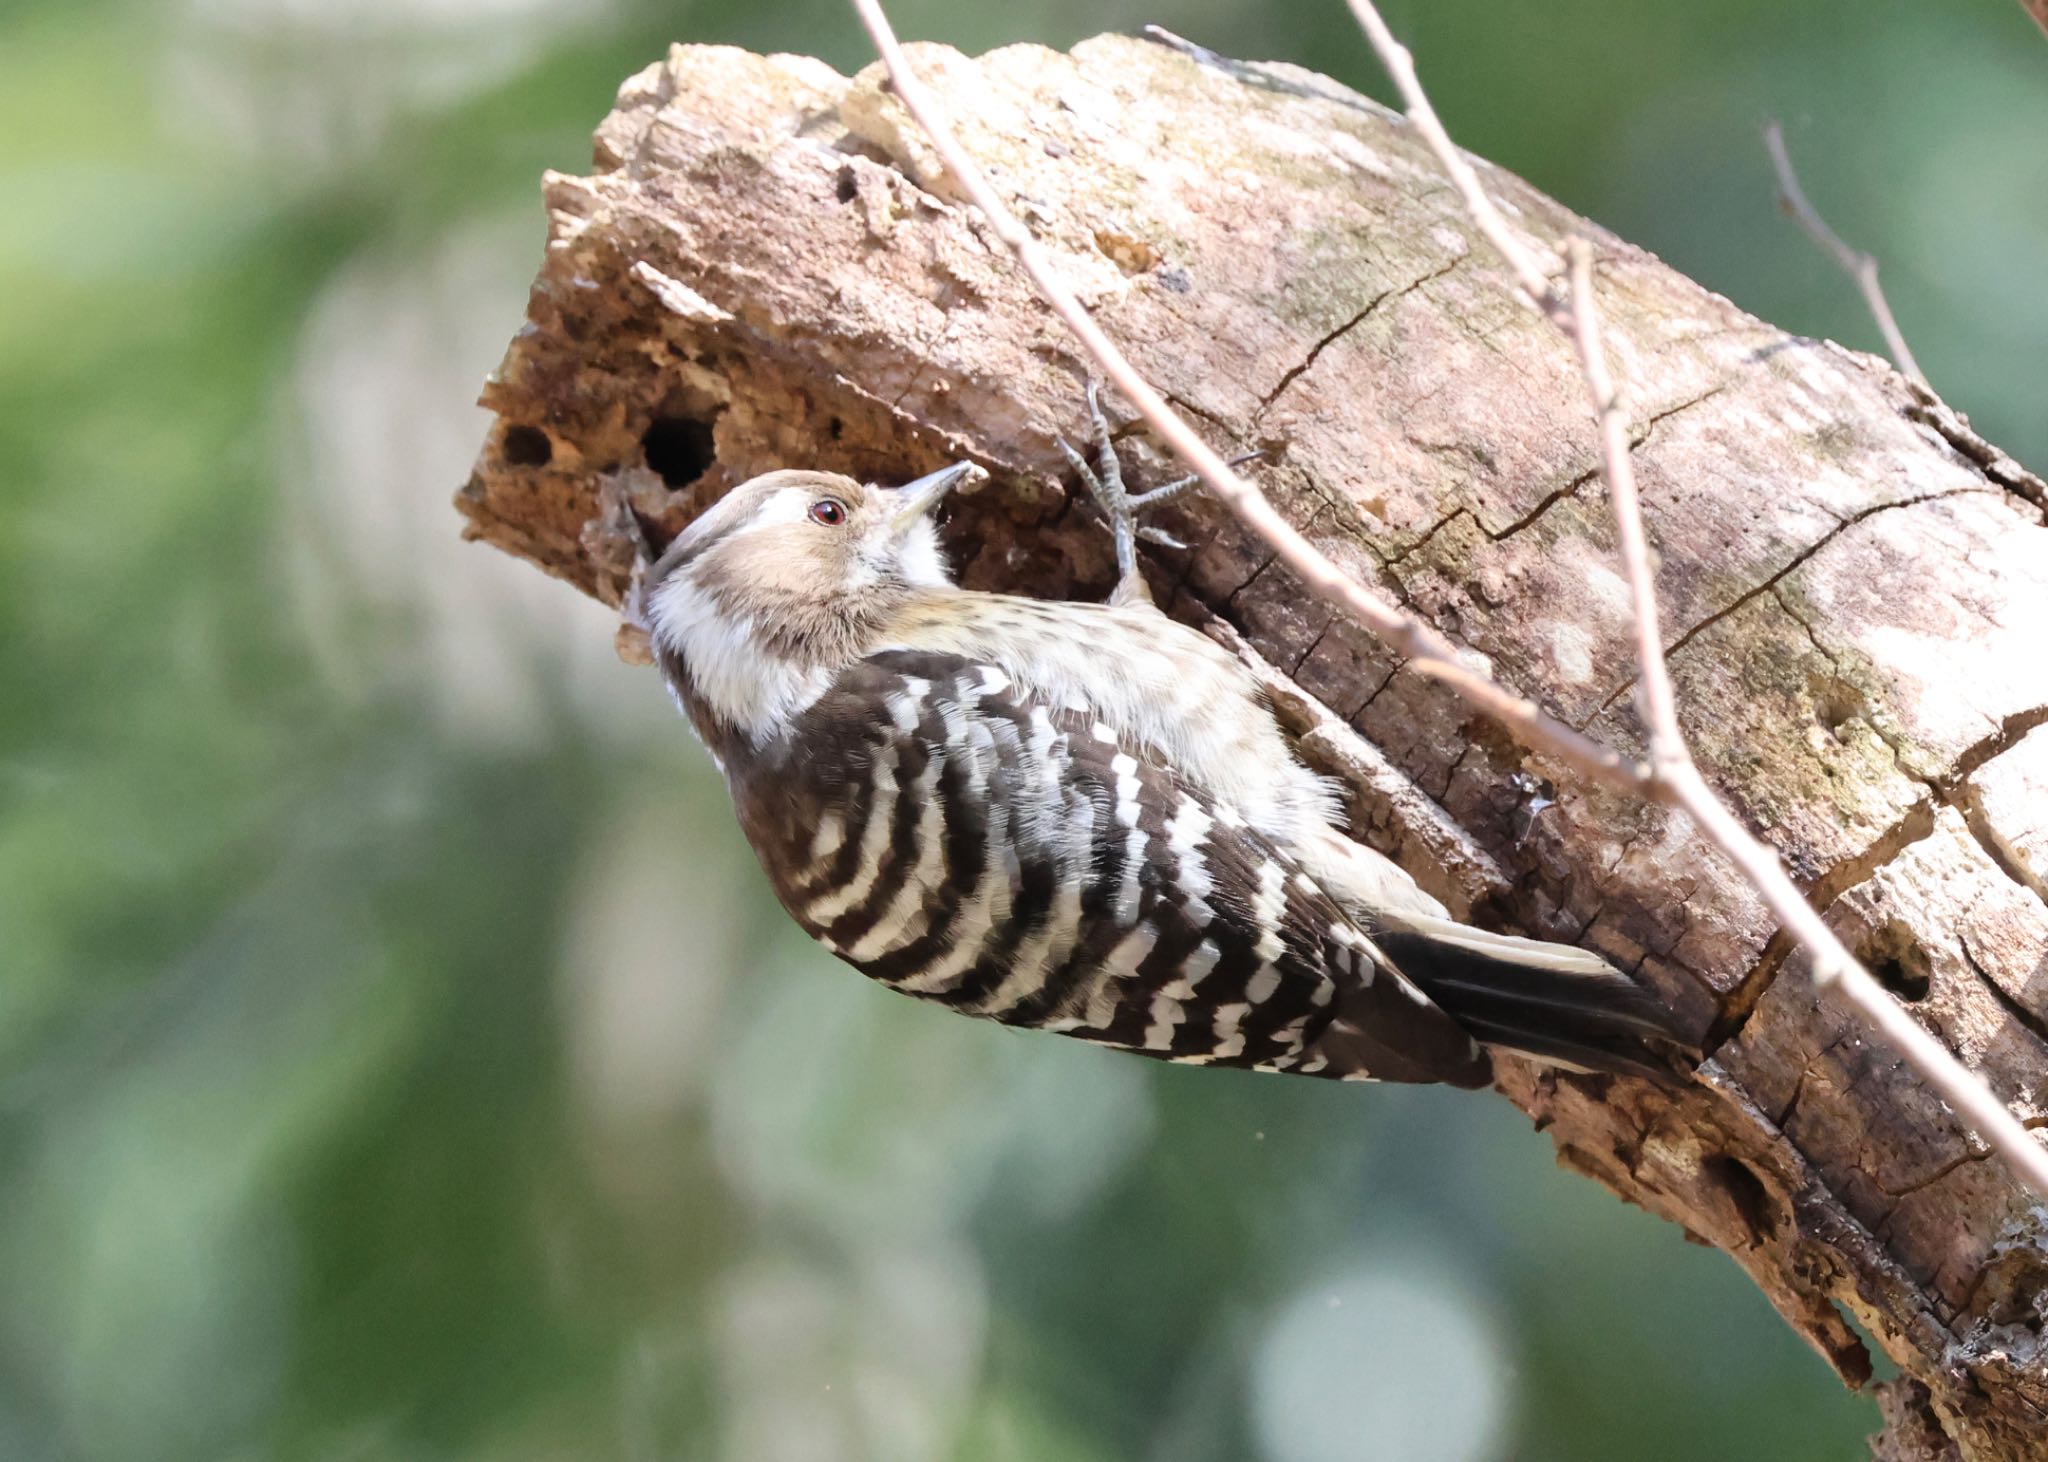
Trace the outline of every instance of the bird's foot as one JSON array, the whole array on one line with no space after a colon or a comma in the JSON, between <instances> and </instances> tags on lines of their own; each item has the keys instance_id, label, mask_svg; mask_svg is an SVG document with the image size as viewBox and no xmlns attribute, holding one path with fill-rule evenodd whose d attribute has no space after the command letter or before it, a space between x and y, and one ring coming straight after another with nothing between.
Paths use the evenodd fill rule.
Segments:
<instances>
[{"instance_id":1,"label":"bird's foot","mask_svg":"<svg viewBox=\"0 0 2048 1462\"><path fill-rule=\"evenodd\" d=\"M1113 535L1119 580L1110 597L1110 603L1150 602L1150 596L1138 567L1136 545L1142 541L1182 550L1187 546L1158 527L1141 521L1143 512L1180 496L1202 480L1195 473L1136 494L1126 488L1108 422L1100 406L1098 387L1091 378L1085 389L1094 462L1062 437L1057 443L1074 471L1108 521ZM1262 455L1256 451L1231 459L1232 467L1250 461Z\"/></svg>"},{"instance_id":2,"label":"bird's foot","mask_svg":"<svg viewBox=\"0 0 2048 1462\"><path fill-rule=\"evenodd\" d=\"M654 561L653 551L623 483L613 474L599 480L599 516L585 528L586 547L616 582L622 570L625 584L617 602L621 620L615 635L615 651L623 662L639 665L652 664L654 659L646 611L646 577Z\"/></svg>"}]
</instances>

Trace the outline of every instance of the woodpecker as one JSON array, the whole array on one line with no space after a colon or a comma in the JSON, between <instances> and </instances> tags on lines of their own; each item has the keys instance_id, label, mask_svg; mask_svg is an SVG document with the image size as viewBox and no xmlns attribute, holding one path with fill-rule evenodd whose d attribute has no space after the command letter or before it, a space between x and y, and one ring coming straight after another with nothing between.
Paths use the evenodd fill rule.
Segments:
<instances>
[{"instance_id":1,"label":"woodpecker","mask_svg":"<svg viewBox=\"0 0 2048 1462\"><path fill-rule=\"evenodd\" d=\"M977 1016L1175 1061L1351 1079L1486 1085L1494 1046L1574 1069L1674 1079L1661 1048L1683 1040L1658 1000L1589 951L1461 926L1394 863L1342 834L1334 790L1295 757L1251 674L1221 647L1153 607L1137 565L1136 542L1160 535L1138 515L1193 483L1129 493L1092 388L1087 398L1095 461L1060 443L1113 530L1120 581L1106 603L1053 602L957 588L941 556L933 515L950 490L982 472L963 462L893 489L819 471L777 470L737 486L638 571L624 612L645 634L672 695L724 772L743 830L784 908L825 949L888 987Z\"/></svg>"}]
</instances>

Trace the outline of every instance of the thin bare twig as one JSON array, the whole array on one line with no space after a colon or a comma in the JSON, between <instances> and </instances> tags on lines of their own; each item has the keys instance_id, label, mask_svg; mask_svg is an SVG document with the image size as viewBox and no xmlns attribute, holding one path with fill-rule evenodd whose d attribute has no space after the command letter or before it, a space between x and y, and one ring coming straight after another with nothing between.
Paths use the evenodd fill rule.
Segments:
<instances>
[{"instance_id":1,"label":"thin bare twig","mask_svg":"<svg viewBox=\"0 0 2048 1462\"><path fill-rule=\"evenodd\" d=\"M1128 402L1250 530L1266 541L1308 587L1340 607L1407 657L1410 667L1449 686L1466 701L1507 725L1524 745L1549 754L1593 780L1643 794L1652 783L1647 769L1555 718L1473 666L1442 633L1362 586L1286 521L1255 485L1240 476L1179 417L1104 333L1052 267L1048 255L997 194L958 140L936 102L912 68L877 0L851 0L890 73L896 94L930 139L946 167L1035 282L1039 290ZM1534 276L1539 290L1550 293L1539 273Z\"/></svg>"},{"instance_id":2,"label":"thin bare twig","mask_svg":"<svg viewBox=\"0 0 2048 1462\"><path fill-rule=\"evenodd\" d=\"M2048 0L2020 0L2021 6L2043 31L2044 35L2048 35Z\"/></svg>"},{"instance_id":3,"label":"thin bare twig","mask_svg":"<svg viewBox=\"0 0 2048 1462\"><path fill-rule=\"evenodd\" d=\"M1898 369L1922 388L1931 390L1900 330L1879 281L1877 260L1871 253L1855 249L1834 232L1804 193L1786 147L1781 125L1773 119L1764 126L1764 138L1778 179L1780 206L1857 285ZM2044 14L2048 14L2048 0L2043 0Z\"/></svg>"},{"instance_id":4,"label":"thin bare twig","mask_svg":"<svg viewBox=\"0 0 2048 1462\"><path fill-rule=\"evenodd\" d=\"M1563 309L1536 297L1538 308L1573 339L1598 423L1602 460L1630 587L1640 673L1639 705L1649 739L1655 800L1682 808L1708 840L1728 856L1785 927L1812 955L1815 984L1841 992L1877 1029L1889 1045L2036 1191L2048 1197L2048 1153L1993 1092L1904 1010L1854 958L1785 872L1777 854L1750 833L1702 778L1683 738L1663 651L1651 561L1629 449L1626 417L1607 364L1591 282L1591 250L1582 240L1573 240L1569 298ZM1426 101L1408 53L1392 39L1371 0L1347 0L1406 99L1419 132L1454 180L1473 175ZM1473 220L1491 240L1498 216L1483 197ZM1528 293L1524 254L1506 253L1506 260Z\"/></svg>"},{"instance_id":5,"label":"thin bare twig","mask_svg":"<svg viewBox=\"0 0 2048 1462\"><path fill-rule=\"evenodd\" d=\"M1907 1062L2037 1191L2048 1196L2048 1150L2041 1147L1992 1093L1894 1002L1846 950L1787 877L1774 852L1752 837L1705 783L1684 744L1661 651L1647 546L1627 448L1626 421L1608 373L1589 292L1565 291L1512 232L1441 125L1421 88L1410 55L1391 36L1370 0L1348 0L1408 102L1411 121L1450 174L1482 234L1503 254L1529 302L1580 344L1587 380L1599 413L1603 454L1630 572L1653 762L1644 767L1593 741L1466 664L1440 633L1371 593L1310 544L1182 421L1114 345L1052 269L1046 253L990 186L911 67L877 0L851 0L891 75L898 97L930 138L948 169L1091 356L1147 422L1303 581L1409 656L1412 665L1510 726L1526 746L1550 753L1593 779L1687 811L1707 838L1723 849L1792 933L1814 954L1817 982L1846 993Z\"/></svg>"},{"instance_id":6,"label":"thin bare twig","mask_svg":"<svg viewBox=\"0 0 2048 1462\"><path fill-rule=\"evenodd\" d=\"M1571 331L1570 301L1557 282L1557 271L1541 262L1536 253L1514 234L1501 212L1485 192L1470 161L1452 141L1422 87L1410 51L1395 38L1370 0L1348 0L1352 11L1404 100L1408 119L1431 148L1458 191L1473 222L1509 266L1526 298L1563 330Z\"/></svg>"},{"instance_id":7,"label":"thin bare twig","mask_svg":"<svg viewBox=\"0 0 2048 1462\"><path fill-rule=\"evenodd\" d=\"M1602 461L1630 590L1640 672L1638 702L1649 740L1651 769L1707 839L1731 859L1781 922L1812 954L1815 984L1839 991L1988 1144L2003 1154L2023 1180L2048 1195L2048 1153L2001 1101L1895 1001L1842 943L1789 877L1776 853L1748 832L1702 777L1683 737L1663 650L1653 573L1629 447L1627 419L1607 363L1593 288L1592 249L1583 239L1569 243L1575 345L1599 427Z\"/></svg>"},{"instance_id":8,"label":"thin bare twig","mask_svg":"<svg viewBox=\"0 0 2048 1462\"><path fill-rule=\"evenodd\" d=\"M2048 1153L1992 1091L1894 1000L1844 946L1788 876L1775 852L1752 835L1700 775L1681 732L1663 651L1652 569L1629 449L1626 417L1607 364L1591 286L1591 250L1582 240L1573 240L1569 297L1562 305L1529 289L1529 256L1514 239L1503 249L1504 225L1425 97L1408 51L1393 39L1371 0L1347 0L1408 104L1411 119L1463 196L1477 226L1499 250L1534 304L1574 341L1598 423L1602 458L1630 587L1639 667L1639 704L1649 740L1654 799L1683 809L1707 839L1728 856L1791 934L1812 954L1815 984L1838 991L1864 1015L1891 1046L2031 1188L2048 1197ZM1875 264L1864 258L1881 323L1891 318L1875 288ZM1807 212L1836 249L1853 254L1820 223L1808 204ZM1912 359L1898 341L1902 364Z\"/></svg>"}]
</instances>

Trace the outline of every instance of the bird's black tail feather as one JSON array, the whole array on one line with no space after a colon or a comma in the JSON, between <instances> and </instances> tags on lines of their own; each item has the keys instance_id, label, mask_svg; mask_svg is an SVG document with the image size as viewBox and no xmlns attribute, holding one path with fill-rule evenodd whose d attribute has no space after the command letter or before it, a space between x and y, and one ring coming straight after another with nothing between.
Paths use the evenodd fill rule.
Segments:
<instances>
[{"instance_id":1,"label":"bird's black tail feather","mask_svg":"<svg viewBox=\"0 0 2048 1462\"><path fill-rule=\"evenodd\" d=\"M1690 1046L1671 1013L1655 996L1596 956L1576 947L1489 933L1444 920L1404 917L1375 935L1375 941L1403 974L1479 1041L1588 1071L1638 1076L1668 1084L1680 1079L1663 1049Z\"/></svg>"}]
</instances>

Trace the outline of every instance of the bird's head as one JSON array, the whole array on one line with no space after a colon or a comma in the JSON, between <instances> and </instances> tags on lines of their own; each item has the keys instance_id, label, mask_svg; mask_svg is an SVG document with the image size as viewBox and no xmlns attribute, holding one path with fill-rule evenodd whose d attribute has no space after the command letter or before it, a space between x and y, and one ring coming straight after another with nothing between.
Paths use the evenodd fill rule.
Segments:
<instances>
[{"instance_id":1,"label":"bird's head","mask_svg":"<svg viewBox=\"0 0 2048 1462\"><path fill-rule=\"evenodd\" d=\"M866 485L836 474L801 470L774 471L739 485L677 537L647 573L639 611L664 671L687 705L694 696L736 728L758 737L807 701L830 673L861 657L892 613L912 591L953 583L939 551L933 513L949 491L982 472L972 464L959 463L896 489Z\"/></svg>"}]
</instances>

